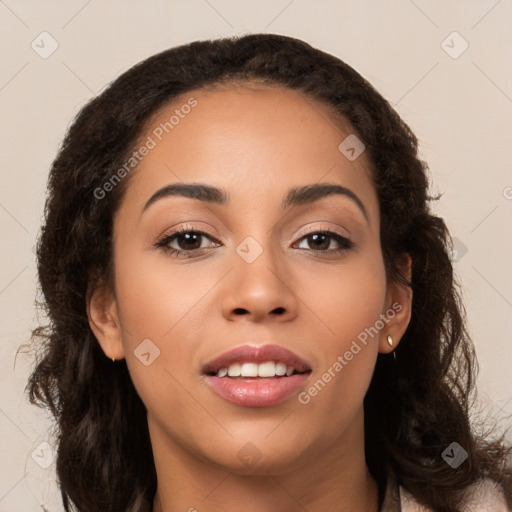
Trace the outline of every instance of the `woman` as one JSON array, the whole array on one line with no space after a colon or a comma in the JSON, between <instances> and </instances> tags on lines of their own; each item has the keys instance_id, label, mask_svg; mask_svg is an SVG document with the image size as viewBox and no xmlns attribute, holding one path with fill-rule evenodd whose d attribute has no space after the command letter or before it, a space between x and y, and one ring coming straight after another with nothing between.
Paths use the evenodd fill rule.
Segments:
<instances>
[{"instance_id":1,"label":"woman","mask_svg":"<svg viewBox=\"0 0 512 512\"><path fill-rule=\"evenodd\" d=\"M340 60L291 37L263 34L194 43L165 51L132 67L83 108L68 132L51 170L45 222L38 246L38 272L50 324L33 332L41 353L28 386L31 401L50 407L58 426L57 470L65 510L96 511L343 511L431 511L506 510L510 505L510 450L501 439L478 438L468 419L476 366L450 258L450 236L443 220L429 212L427 165L418 158L416 137L390 106L357 72Z\"/></svg>"}]
</instances>

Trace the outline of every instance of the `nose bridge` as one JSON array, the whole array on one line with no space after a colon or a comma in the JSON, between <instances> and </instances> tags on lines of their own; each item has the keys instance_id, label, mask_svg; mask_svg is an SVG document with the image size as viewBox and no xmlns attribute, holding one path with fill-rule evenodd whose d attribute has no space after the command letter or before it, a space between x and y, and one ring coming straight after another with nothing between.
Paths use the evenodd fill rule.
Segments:
<instances>
[{"instance_id":1,"label":"nose bridge","mask_svg":"<svg viewBox=\"0 0 512 512\"><path fill-rule=\"evenodd\" d=\"M262 287L269 288L279 288L281 281L284 277L279 275L283 266L279 259L278 251L274 246L270 233L263 233L258 236L249 235L236 246L235 271L240 286L250 283L252 287L257 287L258 283Z\"/></svg>"},{"instance_id":2,"label":"nose bridge","mask_svg":"<svg viewBox=\"0 0 512 512\"><path fill-rule=\"evenodd\" d=\"M289 283L289 274L286 269L286 263L283 256L275 246L269 233L262 233L254 236L250 235L245 238L236 246L233 256L233 269L230 273L229 283L225 289L223 301L224 314L229 316L237 312L241 312L260 318L273 312L288 316L295 313L296 308L294 295L292 291L292 283Z\"/></svg>"}]
</instances>

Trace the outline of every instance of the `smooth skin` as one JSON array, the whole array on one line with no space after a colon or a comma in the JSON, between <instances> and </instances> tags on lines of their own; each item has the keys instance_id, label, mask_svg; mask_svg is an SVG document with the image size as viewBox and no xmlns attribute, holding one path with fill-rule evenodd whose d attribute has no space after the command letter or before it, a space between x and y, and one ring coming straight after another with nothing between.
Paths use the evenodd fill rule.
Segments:
<instances>
[{"instance_id":1,"label":"smooth skin","mask_svg":"<svg viewBox=\"0 0 512 512\"><path fill-rule=\"evenodd\" d=\"M352 162L337 147L351 133L349 124L320 102L289 89L252 84L230 85L190 92L161 109L141 136L142 141L192 96L198 103L143 159L134 171L114 222L115 294L106 284L97 286L88 302L89 323L108 358L125 359L136 389L145 405L158 479L153 512L195 511L252 512L378 510L378 488L365 463L363 398L369 386L378 353L389 353L396 347L410 320L412 291L387 281L379 237L379 205L365 152ZM242 407L223 400L210 389L201 370L208 361L228 350L246 344L278 344L295 352L313 368L303 391L317 381L351 345L360 333L371 326L397 302L403 307L324 388L305 405L295 395L277 406L258 408ZM351 190L363 203L368 219L354 200L344 195L330 195L311 203L282 210L281 204L289 188L318 183L338 184ZM229 202L223 205L181 196L162 197L143 210L148 199L163 186L178 183L202 183L222 188L229 194ZM166 246L189 253L177 256L156 245L162 237L183 226L209 234L186 240L183 236L169 240ZM133 353L142 341L149 339L161 353L148 367ZM250 235L264 251L250 264L235 249ZM355 246L335 253L342 245L332 237L316 243L311 235L328 230L350 239ZM401 270L410 277L410 259L407 254ZM393 336L394 347L387 344L387 335ZM251 463L242 454L255 453Z\"/></svg>"}]
</instances>

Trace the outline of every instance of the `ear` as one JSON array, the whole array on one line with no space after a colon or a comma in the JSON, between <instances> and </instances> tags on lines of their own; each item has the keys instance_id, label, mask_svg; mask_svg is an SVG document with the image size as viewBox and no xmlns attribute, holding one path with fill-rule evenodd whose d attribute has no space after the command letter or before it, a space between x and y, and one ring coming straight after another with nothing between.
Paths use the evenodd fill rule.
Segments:
<instances>
[{"instance_id":1,"label":"ear","mask_svg":"<svg viewBox=\"0 0 512 512\"><path fill-rule=\"evenodd\" d=\"M412 309L412 299L413 293L411 288L400 283L392 282L388 282L384 314L387 319L385 329L383 329L381 338L379 342L379 353L390 353L395 349L409 325ZM409 254L405 253L397 262L400 272L409 282L411 281L412 261ZM388 336L391 336L393 342L392 347L388 342Z\"/></svg>"},{"instance_id":2,"label":"ear","mask_svg":"<svg viewBox=\"0 0 512 512\"><path fill-rule=\"evenodd\" d=\"M109 285L103 282L96 285L87 295L87 313L90 327L107 357L119 360L125 357L122 341L121 330L116 299Z\"/></svg>"}]
</instances>

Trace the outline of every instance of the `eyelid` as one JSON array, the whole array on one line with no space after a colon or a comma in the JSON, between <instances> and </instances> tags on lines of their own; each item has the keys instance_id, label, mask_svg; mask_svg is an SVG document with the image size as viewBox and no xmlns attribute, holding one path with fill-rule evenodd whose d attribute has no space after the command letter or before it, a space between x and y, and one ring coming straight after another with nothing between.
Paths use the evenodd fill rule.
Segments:
<instances>
[{"instance_id":1,"label":"eyelid","mask_svg":"<svg viewBox=\"0 0 512 512\"><path fill-rule=\"evenodd\" d=\"M167 230L157 238L157 244L158 244L170 238L186 232L195 232L211 239L212 242L220 242L218 234L216 237L204 229L198 226L194 226L187 223L175 229ZM338 229L331 226L320 226L316 225L301 230L295 235L291 241L300 239L309 234L325 231L332 231L344 239L351 240L350 234L347 229L345 233Z\"/></svg>"},{"instance_id":2,"label":"eyelid","mask_svg":"<svg viewBox=\"0 0 512 512\"><path fill-rule=\"evenodd\" d=\"M166 229L162 234L157 237L157 240L161 240L165 238L186 232L197 232L207 236L211 238L215 238L219 239L221 236L216 228L210 225L206 227L201 226L201 224L197 225L190 224L198 221L191 220L193 221L186 220L184 224L179 225L178 227L174 227ZM215 233L213 235L212 231Z\"/></svg>"},{"instance_id":3,"label":"eyelid","mask_svg":"<svg viewBox=\"0 0 512 512\"><path fill-rule=\"evenodd\" d=\"M322 227L316 226L311 227L302 230L295 236L299 238L309 234L318 232L327 231L331 231L335 233L341 237L346 239L351 240L350 233L346 230L345 234L338 229L331 226L326 226Z\"/></svg>"},{"instance_id":4,"label":"eyelid","mask_svg":"<svg viewBox=\"0 0 512 512\"><path fill-rule=\"evenodd\" d=\"M171 238L174 238L182 234L191 232L199 234L208 238L214 242L219 242L219 240L205 229L199 227L186 224L179 227L171 230L167 230L161 235L157 237L156 246L163 243Z\"/></svg>"}]
</instances>

